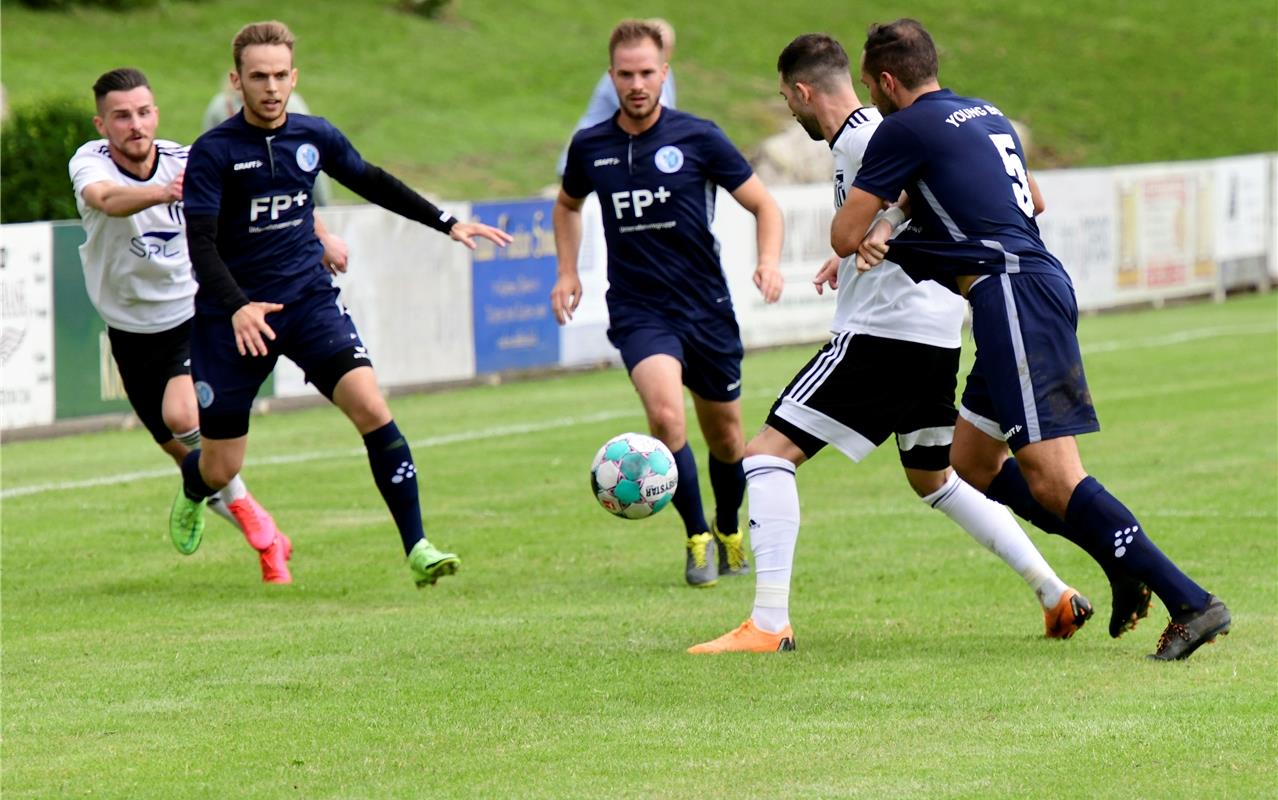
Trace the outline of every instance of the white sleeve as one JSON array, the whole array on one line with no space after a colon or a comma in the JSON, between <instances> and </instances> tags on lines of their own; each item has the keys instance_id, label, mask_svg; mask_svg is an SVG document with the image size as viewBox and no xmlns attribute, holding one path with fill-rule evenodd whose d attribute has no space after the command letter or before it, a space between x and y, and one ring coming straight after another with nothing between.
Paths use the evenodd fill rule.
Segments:
<instances>
[{"instance_id":1,"label":"white sleeve","mask_svg":"<svg viewBox=\"0 0 1278 800\"><path fill-rule=\"evenodd\" d=\"M115 167L110 161L99 154L81 150L70 160L69 170L75 193L79 197L86 186L105 181L118 182L114 173Z\"/></svg>"}]
</instances>

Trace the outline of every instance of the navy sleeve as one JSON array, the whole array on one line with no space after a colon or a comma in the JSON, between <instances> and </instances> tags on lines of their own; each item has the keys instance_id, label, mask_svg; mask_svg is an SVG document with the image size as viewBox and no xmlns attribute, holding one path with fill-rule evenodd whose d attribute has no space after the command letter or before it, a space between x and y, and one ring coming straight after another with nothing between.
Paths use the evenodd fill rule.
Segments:
<instances>
[{"instance_id":1,"label":"navy sleeve","mask_svg":"<svg viewBox=\"0 0 1278 800\"><path fill-rule=\"evenodd\" d=\"M718 126L708 122L708 129L703 139L704 144L705 174L715 183L729 192L733 192L748 180L753 174L753 169Z\"/></svg>"},{"instance_id":2,"label":"navy sleeve","mask_svg":"<svg viewBox=\"0 0 1278 800\"><path fill-rule=\"evenodd\" d=\"M321 140L322 147L320 167L326 173L345 185L349 185L350 181L358 179L364 171L365 163L358 151L338 129L326 120L320 118L323 123L324 135Z\"/></svg>"},{"instance_id":3,"label":"navy sleeve","mask_svg":"<svg viewBox=\"0 0 1278 800\"><path fill-rule=\"evenodd\" d=\"M579 138L575 136L569 146L563 177L562 186L564 192L572 198L585 198L595 189L585 169L585 154Z\"/></svg>"},{"instance_id":4,"label":"navy sleeve","mask_svg":"<svg viewBox=\"0 0 1278 800\"><path fill-rule=\"evenodd\" d=\"M917 176L923 163L924 149L913 131L888 116L878 127L867 146L861 166L853 183L854 187L889 201L895 201L907 184Z\"/></svg>"},{"instance_id":5,"label":"navy sleeve","mask_svg":"<svg viewBox=\"0 0 1278 800\"><path fill-rule=\"evenodd\" d=\"M205 137L200 137L190 148L183 184L183 207L185 215L210 215L216 217L220 211L222 188L221 174L222 170L220 161L217 157L218 148Z\"/></svg>"}]
</instances>

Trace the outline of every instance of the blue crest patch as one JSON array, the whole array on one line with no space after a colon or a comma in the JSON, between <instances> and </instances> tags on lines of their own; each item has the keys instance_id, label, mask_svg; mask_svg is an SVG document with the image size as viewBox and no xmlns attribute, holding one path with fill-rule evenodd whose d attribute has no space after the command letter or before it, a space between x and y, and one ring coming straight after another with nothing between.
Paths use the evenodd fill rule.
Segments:
<instances>
[{"instance_id":1,"label":"blue crest patch","mask_svg":"<svg viewBox=\"0 0 1278 800\"><path fill-rule=\"evenodd\" d=\"M213 389L207 382L201 381L197 381L194 386L197 396L198 403L201 408L209 408L214 400L215 394Z\"/></svg>"},{"instance_id":2,"label":"blue crest patch","mask_svg":"<svg viewBox=\"0 0 1278 800\"><path fill-rule=\"evenodd\" d=\"M668 145L659 149L655 155L655 163L658 169L664 173L668 174L677 172L682 166L684 162L684 157L681 151L678 147L672 145Z\"/></svg>"},{"instance_id":3,"label":"blue crest patch","mask_svg":"<svg viewBox=\"0 0 1278 800\"><path fill-rule=\"evenodd\" d=\"M318 167L320 158L318 150L313 144L308 143L304 143L296 150L296 161L299 167L307 172L312 172Z\"/></svg>"}]
</instances>

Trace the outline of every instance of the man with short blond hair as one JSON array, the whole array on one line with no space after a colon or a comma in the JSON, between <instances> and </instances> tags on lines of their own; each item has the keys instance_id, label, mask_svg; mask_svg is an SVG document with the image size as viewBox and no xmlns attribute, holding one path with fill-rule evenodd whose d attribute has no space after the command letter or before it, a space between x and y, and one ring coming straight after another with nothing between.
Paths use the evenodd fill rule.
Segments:
<instances>
[{"instance_id":1,"label":"man with short blond hair","mask_svg":"<svg viewBox=\"0 0 1278 800\"><path fill-rule=\"evenodd\" d=\"M610 76L621 109L610 118L574 135L553 216L560 272L550 299L559 324L568 323L582 296L577 266L583 201L593 191L600 196L608 255L609 340L618 348L647 415L650 432L672 449L679 472L679 487L672 501L685 526L685 581L692 586L714 586L721 574L743 574L748 566L737 514L746 488L741 466L744 444L740 416L742 343L711 223L717 184L755 216L757 253L754 282L768 304L780 298L783 280L778 267L783 222L777 205L743 157L714 123L661 105L658 99L668 72L659 28L643 20L626 20L609 36ZM701 502L696 462L687 438L683 386L689 389L710 453L710 477L716 504L715 523L708 523Z\"/></svg>"}]
</instances>

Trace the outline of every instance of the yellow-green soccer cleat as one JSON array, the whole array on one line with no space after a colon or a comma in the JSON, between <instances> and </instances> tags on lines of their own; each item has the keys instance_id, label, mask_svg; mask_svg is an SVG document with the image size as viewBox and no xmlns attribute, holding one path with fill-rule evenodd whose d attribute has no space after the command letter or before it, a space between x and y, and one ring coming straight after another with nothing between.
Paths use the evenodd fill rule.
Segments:
<instances>
[{"instance_id":1,"label":"yellow-green soccer cleat","mask_svg":"<svg viewBox=\"0 0 1278 800\"><path fill-rule=\"evenodd\" d=\"M456 574L461 562L456 554L442 552L423 538L412 549L408 558L410 570L418 588L435 584L440 577Z\"/></svg>"},{"instance_id":2,"label":"yellow-green soccer cleat","mask_svg":"<svg viewBox=\"0 0 1278 800\"><path fill-rule=\"evenodd\" d=\"M728 534L719 532L716 524L712 522L712 531L718 547L718 575L723 576L739 576L749 574L750 566L747 559L743 533L739 531Z\"/></svg>"},{"instance_id":3,"label":"yellow-green soccer cleat","mask_svg":"<svg viewBox=\"0 0 1278 800\"><path fill-rule=\"evenodd\" d=\"M184 490L180 488L172 506L169 522L169 530L172 542L178 551L184 555L191 555L198 549L201 543L205 524L204 515L206 500L194 501L187 497Z\"/></svg>"}]
</instances>

